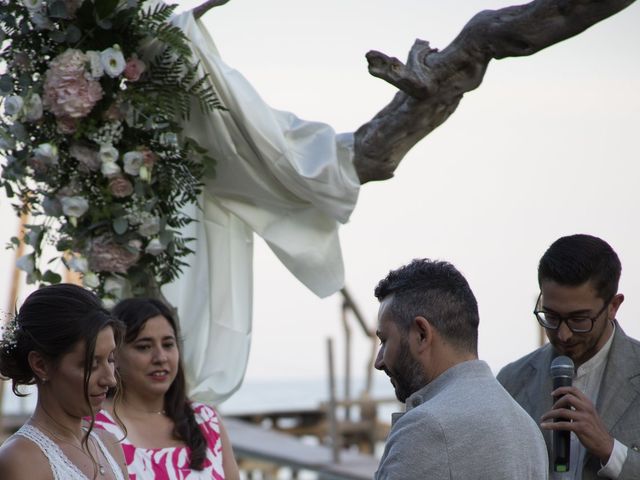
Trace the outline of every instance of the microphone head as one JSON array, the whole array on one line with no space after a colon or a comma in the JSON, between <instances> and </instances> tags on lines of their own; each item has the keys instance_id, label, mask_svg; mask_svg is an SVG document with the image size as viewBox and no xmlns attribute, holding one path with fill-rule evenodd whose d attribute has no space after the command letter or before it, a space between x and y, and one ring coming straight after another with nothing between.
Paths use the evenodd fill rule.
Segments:
<instances>
[{"instance_id":1,"label":"microphone head","mask_svg":"<svg viewBox=\"0 0 640 480\"><path fill-rule=\"evenodd\" d=\"M572 359L566 356L557 356L552 362L550 368L550 373L552 378L566 377L570 378L574 377L575 368Z\"/></svg>"}]
</instances>

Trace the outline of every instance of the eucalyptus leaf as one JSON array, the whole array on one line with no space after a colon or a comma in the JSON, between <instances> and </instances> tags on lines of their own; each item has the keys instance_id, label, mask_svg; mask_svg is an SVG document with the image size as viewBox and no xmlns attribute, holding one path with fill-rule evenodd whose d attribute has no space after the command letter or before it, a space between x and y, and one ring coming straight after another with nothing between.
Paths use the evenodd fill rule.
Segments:
<instances>
[{"instance_id":1,"label":"eucalyptus leaf","mask_svg":"<svg viewBox=\"0 0 640 480\"><path fill-rule=\"evenodd\" d=\"M62 277L58 274L50 270L47 270L42 277L42 280L47 283L56 284L61 282L62 281Z\"/></svg>"},{"instance_id":2,"label":"eucalyptus leaf","mask_svg":"<svg viewBox=\"0 0 640 480\"><path fill-rule=\"evenodd\" d=\"M70 25L67 29L66 34L66 39L67 43L72 44L76 43L82 38L82 34L81 30L74 25Z\"/></svg>"},{"instance_id":3,"label":"eucalyptus leaf","mask_svg":"<svg viewBox=\"0 0 640 480\"><path fill-rule=\"evenodd\" d=\"M66 39L66 35L65 32L61 31L54 31L52 32L51 32L49 36L50 36L51 40L57 43L64 43Z\"/></svg>"},{"instance_id":4,"label":"eucalyptus leaf","mask_svg":"<svg viewBox=\"0 0 640 480\"><path fill-rule=\"evenodd\" d=\"M48 14L50 18L54 18L65 19L69 17L69 14L65 2L62 0L57 0L50 3L48 10Z\"/></svg>"},{"instance_id":5,"label":"eucalyptus leaf","mask_svg":"<svg viewBox=\"0 0 640 480\"><path fill-rule=\"evenodd\" d=\"M124 217L117 217L113 222L113 228L116 234L121 235L125 233L127 231L128 227L128 220Z\"/></svg>"},{"instance_id":6,"label":"eucalyptus leaf","mask_svg":"<svg viewBox=\"0 0 640 480\"><path fill-rule=\"evenodd\" d=\"M4 75L0 76L0 95L2 96L6 96L12 93L13 91L13 83L12 78L8 75Z\"/></svg>"}]
</instances>

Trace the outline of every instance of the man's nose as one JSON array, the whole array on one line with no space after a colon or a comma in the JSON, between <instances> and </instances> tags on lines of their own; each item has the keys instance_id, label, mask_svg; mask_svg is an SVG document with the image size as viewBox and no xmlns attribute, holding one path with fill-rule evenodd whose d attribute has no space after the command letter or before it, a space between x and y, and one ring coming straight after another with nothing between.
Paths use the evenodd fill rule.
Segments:
<instances>
[{"instance_id":1,"label":"man's nose","mask_svg":"<svg viewBox=\"0 0 640 480\"><path fill-rule=\"evenodd\" d=\"M385 364L384 366L383 357L383 350L381 347L378 352L374 365L374 367L378 370L384 370Z\"/></svg>"},{"instance_id":2,"label":"man's nose","mask_svg":"<svg viewBox=\"0 0 640 480\"><path fill-rule=\"evenodd\" d=\"M572 337L573 333L569 328L566 323L567 322L561 322L558 329L557 334L558 339L563 342L566 342Z\"/></svg>"}]
</instances>

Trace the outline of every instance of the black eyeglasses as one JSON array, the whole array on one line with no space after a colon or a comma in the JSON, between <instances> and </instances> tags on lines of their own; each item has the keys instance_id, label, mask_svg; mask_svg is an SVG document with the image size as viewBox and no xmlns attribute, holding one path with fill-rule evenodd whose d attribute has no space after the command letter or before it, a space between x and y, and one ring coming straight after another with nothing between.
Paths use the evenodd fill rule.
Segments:
<instances>
[{"instance_id":1,"label":"black eyeglasses","mask_svg":"<svg viewBox=\"0 0 640 480\"><path fill-rule=\"evenodd\" d=\"M591 317L584 315L560 315L556 313L548 312L542 310L538 310L538 306L541 298L541 291L536 302L536 306L533 312L541 326L550 330L558 330L563 320L569 329L574 333L589 333L593 328L594 323L606 309L612 300L613 296L608 299L600 310L595 316Z\"/></svg>"}]
</instances>

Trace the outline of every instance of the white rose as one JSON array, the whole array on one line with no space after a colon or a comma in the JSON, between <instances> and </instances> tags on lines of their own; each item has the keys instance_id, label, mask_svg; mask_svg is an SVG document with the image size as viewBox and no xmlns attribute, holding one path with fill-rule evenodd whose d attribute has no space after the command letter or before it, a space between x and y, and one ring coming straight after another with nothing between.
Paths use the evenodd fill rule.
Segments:
<instances>
[{"instance_id":1,"label":"white rose","mask_svg":"<svg viewBox=\"0 0 640 480\"><path fill-rule=\"evenodd\" d=\"M87 56L89 63L91 75L94 79L98 79L104 75L104 69L101 57L101 53L97 51L88 51L84 53Z\"/></svg>"},{"instance_id":2,"label":"white rose","mask_svg":"<svg viewBox=\"0 0 640 480\"><path fill-rule=\"evenodd\" d=\"M24 105L24 101L22 97L18 95L12 95L5 98L4 104L4 113L8 116L14 118L18 116L21 112Z\"/></svg>"},{"instance_id":3,"label":"white rose","mask_svg":"<svg viewBox=\"0 0 640 480\"><path fill-rule=\"evenodd\" d=\"M62 209L64 214L69 217L79 217L83 215L88 210L89 206L88 201L84 197L76 196L71 197L65 197L61 198Z\"/></svg>"},{"instance_id":4,"label":"white rose","mask_svg":"<svg viewBox=\"0 0 640 480\"><path fill-rule=\"evenodd\" d=\"M43 113L43 106L41 98L39 94L33 93L28 97L24 107L24 113L26 121L30 122L34 122L38 120L42 117Z\"/></svg>"},{"instance_id":5,"label":"white rose","mask_svg":"<svg viewBox=\"0 0 640 480\"><path fill-rule=\"evenodd\" d=\"M127 280L124 277L110 276L105 280L104 286L104 290L106 294L117 299L119 299L123 297L128 284Z\"/></svg>"},{"instance_id":6,"label":"white rose","mask_svg":"<svg viewBox=\"0 0 640 480\"><path fill-rule=\"evenodd\" d=\"M32 11L38 10L42 7L43 1L44 0L22 0L23 5L28 9Z\"/></svg>"},{"instance_id":7,"label":"white rose","mask_svg":"<svg viewBox=\"0 0 640 480\"><path fill-rule=\"evenodd\" d=\"M33 153L34 157L41 161L47 165L52 165L57 164L58 160L58 147L50 143L39 144L34 150Z\"/></svg>"},{"instance_id":8,"label":"white rose","mask_svg":"<svg viewBox=\"0 0 640 480\"><path fill-rule=\"evenodd\" d=\"M105 309L110 310L114 308L116 306L117 302L115 299L109 296L106 296L101 299L104 307Z\"/></svg>"},{"instance_id":9,"label":"white rose","mask_svg":"<svg viewBox=\"0 0 640 480\"><path fill-rule=\"evenodd\" d=\"M100 281L98 277L95 273L88 271L90 272L85 272L82 277L82 282L84 286L88 288L93 289L97 288L100 284Z\"/></svg>"},{"instance_id":10,"label":"white rose","mask_svg":"<svg viewBox=\"0 0 640 480\"><path fill-rule=\"evenodd\" d=\"M148 244L145 250L145 252L154 256L156 256L160 254L164 251L165 247L164 247L159 239L155 238L148 243Z\"/></svg>"},{"instance_id":11,"label":"white rose","mask_svg":"<svg viewBox=\"0 0 640 480\"><path fill-rule=\"evenodd\" d=\"M104 162L101 166L101 173L106 177L112 177L117 175L121 172L121 168L114 162Z\"/></svg>"},{"instance_id":12,"label":"white rose","mask_svg":"<svg viewBox=\"0 0 640 480\"><path fill-rule=\"evenodd\" d=\"M126 62L119 46L115 45L115 46L102 51L100 55L102 65L106 74L113 78L119 76L124 70L126 66Z\"/></svg>"},{"instance_id":13,"label":"white rose","mask_svg":"<svg viewBox=\"0 0 640 480\"><path fill-rule=\"evenodd\" d=\"M22 256L16 260L16 267L21 270L22 270L28 274L32 274L35 269L35 264L33 254L28 254Z\"/></svg>"},{"instance_id":14,"label":"white rose","mask_svg":"<svg viewBox=\"0 0 640 480\"><path fill-rule=\"evenodd\" d=\"M109 144L102 144L99 153L99 158L102 163L115 163L119 156L118 150Z\"/></svg>"},{"instance_id":15,"label":"white rose","mask_svg":"<svg viewBox=\"0 0 640 480\"><path fill-rule=\"evenodd\" d=\"M159 232L160 228L160 219L155 216L145 216L142 221L142 222L138 228L138 233L145 237L149 237L155 235Z\"/></svg>"},{"instance_id":16,"label":"white rose","mask_svg":"<svg viewBox=\"0 0 640 480\"><path fill-rule=\"evenodd\" d=\"M124 171L128 174L134 176L139 176L140 170L144 163L144 157L142 153L138 151L131 151L124 154L123 158L124 166Z\"/></svg>"}]
</instances>

